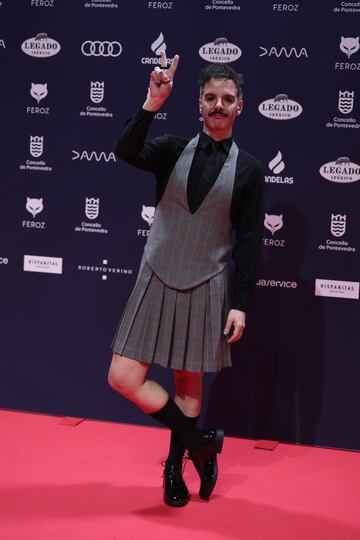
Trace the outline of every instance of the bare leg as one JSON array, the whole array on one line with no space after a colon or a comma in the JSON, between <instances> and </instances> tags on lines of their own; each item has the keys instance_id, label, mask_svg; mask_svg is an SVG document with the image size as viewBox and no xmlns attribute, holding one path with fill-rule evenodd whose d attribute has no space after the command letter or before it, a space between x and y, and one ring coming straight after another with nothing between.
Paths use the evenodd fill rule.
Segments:
<instances>
[{"instance_id":1,"label":"bare leg","mask_svg":"<svg viewBox=\"0 0 360 540\"><path fill-rule=\"evenodd\" d=\"M146 363L140 362L114 353L108 375L108 380L111 387L116 391L135 403L141 409L148 414L158 411L164 407L169 398L168 394L157 382L150 380L146 380L146 375L150 365Z\"/></svg>"}]
</instances>

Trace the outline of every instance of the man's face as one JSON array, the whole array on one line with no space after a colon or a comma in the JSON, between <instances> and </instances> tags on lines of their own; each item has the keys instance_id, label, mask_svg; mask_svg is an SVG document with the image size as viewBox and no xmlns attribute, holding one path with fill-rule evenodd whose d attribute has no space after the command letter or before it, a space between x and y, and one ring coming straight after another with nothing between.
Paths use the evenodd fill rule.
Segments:
<instances>
[{"instance_id":1,"label":"man's face","mask_svg":"<svg viewBox=\"0 0 360 540\"><path fill-rule=\"evenodd\" d=\"M225 132L232 131L232 127L236 117L240 115L243 105L242 99L238 99L236 84L230 79L221 78L219 79L212 79L204 85L202 93L199 100L199 108L204 120L205 126L212 132Z\"/></svg>"}]
</instances>

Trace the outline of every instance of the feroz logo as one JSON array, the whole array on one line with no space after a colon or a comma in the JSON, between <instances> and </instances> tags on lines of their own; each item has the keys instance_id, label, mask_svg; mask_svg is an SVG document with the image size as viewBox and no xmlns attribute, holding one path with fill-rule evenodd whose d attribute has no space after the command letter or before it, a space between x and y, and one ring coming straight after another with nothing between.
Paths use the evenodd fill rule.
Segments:
<instances>
[{"instance_id":1,"label":"feroz logo","mask_svg":"<svg viewBox=\"0 0 360 540\"><path fill-rule=\"evenodd\" d=\"M236 45L230 43L226 37L217 38L214 42L208 43L200 47L199 52L200 57L209 62L216 63L227 63L232 62L238 59L242 54L241 49Z\"/></svg>"},{"instance_id":2,"label":"feroz logo","mask_svg":"<svg viewBox=\"0 0 360 540\"><path fill-rule=\"evenodd\" d=\"M89 40L82 43L81 49L82 53L86 56L105 57L117 57L121 54L122 50L121 44L117 41L89 41Z\"/></svg>"},{"instance_id":3,"label":"feroz logo","mask_svg":"<svg viewBox=\"0 0 360 540\"><path fill-rule=\"evenodd\" d=\"M160 56L162 51L164 51L165 52L167 47L165 41L164 42L164 37L162 32L160 32L160 33L156 40L151 44L151 48L152 52L156 54L158 56Z\"/></svg>"},{"instance_id":4,"label":"feroz logo","mask_svg":"<svg viewBox=\"0 0 360 540\"><path fill-rule=\"evenodd\" d=\"M359 282L344 281L336 280L320 279L316 279L315 284L315 295L318 296L340 298L355 299L359 299Z\"/></svg>"},{"instance_id":5,"label":"feroz logo","mask_svg":"<svg viewBox=\"0 0 360 540\"><path fill-rule=\"evenodd\" d=\"M90 94L90 98L93 103L97 104L102 102L104 97L104 81L100 82L101 81L91 81Z\"/></svg>"},{"instance_id":6,"label":"feroz logo","mask_svg":"<svg viewBox=\"0 0 360 540\"><path fill-rule=\"evenodd\" d=\"M63 259L61 258L44 256L28 255L24 255L24 265L23 267L24 271L36 272L43 273L62 274L63 264Z\"/></svg>"},{"instance_id":7,"label":"feroz logo","mask_svg":"<svg viewBox=\"0 0 360 540\"><path fill-rule=\"evenodd\" d=\"M114 153L112 152L108 153L108 154L103 151L98 153L96 151L92 151L88 152L89 151L84 150L80 152L75 150L72 150L73 155L72 160L82 160L93 161L93 160L97 162L103 161L107 162L111 161L116 162L116 158Z\"/></svg>"},{"instance_id":8,"label":"feroz logo","mask_svg":"<svg viewBox=\"0 0 360 540\"><path fill-rule=\"evenodd\" d=\"M289 58L293 56L298 59L302 57L308 58L308 54L306 48L302 48L298 50L294 47L292 47L288 50L286 47L282 46L281 48L277 48L273 45L270 49L264 48L266 47L259 46L260 50L259 57L267 56L269 57L274 56L277 58L283 57Z\"/></svg>"},{"instance_id":9,"label":"feroz logo","mask_svg":"<svg viewBox=\"0 0 360 540\"><path fill-rule=\"evenodd\" d=\"M359 36L355 38L356 37L345 37L341 36L341 40L339 46L341 51L346 54L349 60L351 56L358 51L359 51L360 46L359 41Z\"/></svg>"},{"instance_id":10,"label":"feroz logo","mask_svg":"<svg viewBox=\"0 0 360 540\"><path fill-rule=\"evenodd\" d=\"M351 113L353 109L354 97L354 91L350 92L351 91L339 91L338 103L338 107L339 111L343 114L347 114Z\"/></svg>"},{"instance_id":11,"label":"feroz logo","mask_svg":"<svg viewBox=\"0 0 360 540\"><path fill-rule=\"evenodd\" d=\"M272 235L283 227L283 215L270 215L266 213L265 212L264 226L270 231L271 231Z\"/></svg>"},{"instance_id":12,"label":"feroz logo","mask_svg":"<svg viewBox=\"0 0 360 540\"><path fill-rule=\"evenodd\" d=\"M280 174L285 168L285 164L280 150L279 150L275 157L270 161L268 165L270 170L275 174Z\"/></svg>"},{"instance_id":13,"label":"feroz logo","mask_svg":"<svg viewBox=\"0 0 360 540\"><path fill-rule=\"evenodd\" d=\"M36 158L41 156L43 152L43 143L44 137L42 136L30 136L30 154L34 157Z\"/></svg>"},{"instance_id":14,"label":"feroz logo","mask_svg":"<svg viewBox=\"0 0 360 540\"><path fill-rule=\"evenodd\" d=\"M31 83L30 95L36 100L38 104L39 104L41 100L45 98L48 94L47 85L47 83L42 84L38 83Z\"/></svg>"},{"instance_id":15,"label":"feroz logo","mask_svg":"<svg viewBox=\"0 0 360 540\"><path fill-rule=\"evenodd\" d=\"M142 210L141 215L142 219L146 221L148 224L150 228L152 224L154 219L155 207L142 205Z\"/></svg>"},{"instance_id":16,"label":"feroz logo","mask_svg":"<svg viewBox=\"0 0 360 540\"><path fill-rule=\"evenodd\" d=\"M295 101L289 99L287 94L277 94L274 98L263 101L259 106L258 109L261 114L267 118L274 120L287 120L292 119L297 117L301 114L303 110L301 105Z\"/></svg>"},{"instance_id":17,"label":"feroz logo","mask_svg":"<svg viewBox=\"0 0 360 540\"><path fill-rule=\"evenodd\" d=\"M320 167L319 171L322 177L330 181L343 184L355 182L360 180L360 166L357 164L350 161L350 158L346 157L340 157L335 161L326 163Z\"/></svg>"},{"instance_id":18,"label":"feroz logo","mask_svg":"<svg viewBox=\"0 0 360 540\"><path fill-rule=\"evenodd\" d=\"M34 37L30 38L24 41L21 46L22 51L26 54L33 57L38 58L45 58L53 56L59 53L61 48L60 44L55 40L51 38L50 39L46 33L39 33Z\"/></svg>"},{"instance_id":19,"label":"feroz logo","mask_svg":"<svg viewBox=\"0 0 360 540\"><path fill-rule=\"evenodd\" d=\"M99 214L99 198L95 199L96 198L87 198L86 196L85 203L85 214L87 218L93 220L97 218Z\"/></svg>"},{"instance_id":20,"label":"feroz logo","mask_svg":"<svg viewBox=\"0 0 360 540\"><path fill-rule=\"evenodd\" d=\"M332 235L336 237L340 237L344 235L345 234L346 226L346 220L347 216L345 213L344 215L338 214L331 214L331 223L330 228Z\"/></svg>"},{"instance_id":21,"label":"feroz logo","mask_svg":"<svg viewBox=\"0 0 360 540\"><path fill-rule=\"evenodd\" d=\"M44 208L43 203L43 198L37 199L35 198L31 198L27 197L26 204L26 210L35 218L36 215L42 212L43 208Z\"/></svg>"}]
</instances>

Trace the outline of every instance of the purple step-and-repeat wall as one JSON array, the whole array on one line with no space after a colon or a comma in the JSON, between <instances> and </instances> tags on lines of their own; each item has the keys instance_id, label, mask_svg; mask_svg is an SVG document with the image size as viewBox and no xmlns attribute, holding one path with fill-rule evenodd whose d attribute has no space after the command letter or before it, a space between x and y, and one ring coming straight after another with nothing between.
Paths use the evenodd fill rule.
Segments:
<instances>
[{"instance_id":1,"label":"purple step-and-repeat wall","mask_svg":"<svg viewBox=\"0 0 360 540\"><path fill-rule=\"evenodd\" d=\"M181 56L173 93L152 124L151 137L168 132L189 138L202 128L197 105L198 94L197 73L208 62L228 62L246 77L245 107L234 132L238 144L263 162L265 169L266 208L261 263L245 335L233 349L233 368L206 377L202 424L224 426L228 435L360 449L359 410L359 261L360 97L359 2L337 0L287 2L235 0L158 1L138 0L0 0L1 123L0 306L1 315L0 407L135 423L152 423L147 416L107 387L107 372L111 356L110 342L134 282L154 210L154 177L115 159L114 146L124 121L143 105L149 74L164 48L170 60L177 52ZM173 391L171 373L154 365L150 374Z\"/></svg>"}]
</instances>

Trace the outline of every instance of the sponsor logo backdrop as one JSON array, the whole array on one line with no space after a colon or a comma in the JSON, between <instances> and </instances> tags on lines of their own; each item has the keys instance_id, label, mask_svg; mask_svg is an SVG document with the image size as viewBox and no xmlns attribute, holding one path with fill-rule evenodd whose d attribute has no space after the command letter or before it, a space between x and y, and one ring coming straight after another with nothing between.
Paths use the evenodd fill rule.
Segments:
<instances>
[{"instance_id":1,"label":"sponsor logo backdrop","mask_svg":"<svg viewBox=\"0 0 360 540\"><path fill-rule=\"evenodd\" d=\"M21 3L0 1L3 25L0 34L2 121L0 125L2 154L0 284L2 319L7 323L1 325L0 406L11 408L146 424L150 419L107 387L106 377L111 355L110 342L135 280L141 256L154 217L154 177L115 159L114 146L123 124L144 102L150 70L159 63L161 49L172 59L177 52L181 57L173 94L154 120L151 130L152 137L168 132L189 138L202 128L197 109L199 69L209 61L228 62L246 76L245 107L234 132L238 144L264 162L266 202L261 262L245 335L233 349L233 369L206 378L202 424L225 426L226 434L360 449L357 415L360 406L358 349L359 323L359 217L360 161L358 135L360 113L358 8L345 9L341 3L247 2L239 0L99 1L25 0ZM151 374L170 387L172 375L154 366Z\"/></svg>"}]
</instances>

